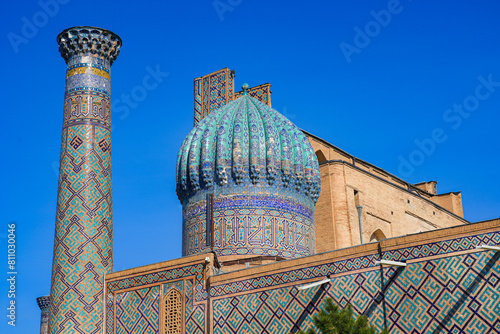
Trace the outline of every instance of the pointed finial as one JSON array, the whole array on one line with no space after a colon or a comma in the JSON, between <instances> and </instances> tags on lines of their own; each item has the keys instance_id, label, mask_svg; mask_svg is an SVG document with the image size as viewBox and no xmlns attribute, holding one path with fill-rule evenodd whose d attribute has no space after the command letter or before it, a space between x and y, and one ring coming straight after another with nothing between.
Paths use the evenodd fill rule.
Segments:
<instances>
[{"instance_id":1,"label":"pointed finial","mask_svg":"<svg viewBox=\"0 0 500 334\"><path fill-rule=\"evenodd\" d=\"M245 82L242 86L243 91L242 95L248 95L247 91L249 87L250 86L246 83Z\"/></svg>"}]
</instances>

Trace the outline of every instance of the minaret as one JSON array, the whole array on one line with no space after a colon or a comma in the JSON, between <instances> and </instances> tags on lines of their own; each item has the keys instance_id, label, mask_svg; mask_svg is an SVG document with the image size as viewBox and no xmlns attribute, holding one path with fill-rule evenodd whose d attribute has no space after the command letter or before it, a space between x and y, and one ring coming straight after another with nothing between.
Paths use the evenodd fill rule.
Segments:
<instances>
[{"instance_id":1,"label":"minaret","mask_svg":"<svg viewBox=\"0 0 500 334\"><path fill-rule=\"evenodd\" d=\"M93 27L75 27L62 31L57 38L60 52L67 64L59 178L57 211L50 299L49 333L102 333L103 323L103 282L105 274L111 272L113 264L112 237L111 129L110 68L119 53L122 42L119 36L107 30Z\"/></svg>"},{"instance_id":2,"label":"minaret","mask_svg":"<svg viewBox=\"0 0 500 334\"><path fill-rule=\"evenodd\" d=\"M37 303L41 311L40 332L40 334L47 334L48 332L48 327L49 309L50 297L48 296L37 297Z\"/></svg>"}]
</instances>

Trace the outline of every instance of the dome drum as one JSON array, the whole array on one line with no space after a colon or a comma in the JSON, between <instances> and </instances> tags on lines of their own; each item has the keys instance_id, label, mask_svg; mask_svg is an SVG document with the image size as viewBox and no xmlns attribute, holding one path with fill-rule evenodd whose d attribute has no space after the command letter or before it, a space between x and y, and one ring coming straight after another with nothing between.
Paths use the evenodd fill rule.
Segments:
<instances>
[{"instance_id":1,"label":"dome drum","mask_svg":"<svg viewBox=\"0 0 500 334\"><path fill-rule=\"evenodd\" d=\"M242 195L221 195L214 198L213 213L213 246L208 246L206 241L211 239L211 235L207 235L206 222L207 204L206 200L195 201L183 209L183 256L194 255L212 249L216 252L222 261L258 256L276 256L284 258L295 258L314 254L315 248L314 210L296 201L283 196L240 194Z\"/></svg>"}]
</instances>

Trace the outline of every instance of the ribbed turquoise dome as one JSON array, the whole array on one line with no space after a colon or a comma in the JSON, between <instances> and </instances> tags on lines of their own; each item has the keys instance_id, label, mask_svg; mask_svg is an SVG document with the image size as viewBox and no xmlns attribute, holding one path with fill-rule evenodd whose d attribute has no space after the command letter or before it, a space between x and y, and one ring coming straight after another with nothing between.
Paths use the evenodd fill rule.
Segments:
<instances>
[{"instance_id":1,"label":"ribbed turquoise dome","mask_svg":"<svg viewBox=\"0 0 500 334\"><path fill-rule=\"evenodd\" d=\"M177 162L177 193L183 207L183 256L192 255L213 249L221 262L247 259L257 256L287 259L314 254L315 244L314 208L320 192L320 177L317 157L305 135L295 125L274 109L243 93L241 97L208 115L187 135L179 151Z\"/></svg>"},{"instance_id":2,"label":"ribbed turquoise dome","mask_svg":"<svg viewBox=\"0 0 500 334\"><path fill-rule=\"evenodd\" d=\"M213 112L201 121L186 137L179 151L177 161L177 193L181 202L199 193L212 192L217 188L217 193L228 194L241 187L258 189L267 188L271 190L302 195L310 199L314 203L318 200L320 189L320 177L317 157L305 135L292 122L275 110L254 98L244 94L236 100Z\"/></svg>"}]
</instances>

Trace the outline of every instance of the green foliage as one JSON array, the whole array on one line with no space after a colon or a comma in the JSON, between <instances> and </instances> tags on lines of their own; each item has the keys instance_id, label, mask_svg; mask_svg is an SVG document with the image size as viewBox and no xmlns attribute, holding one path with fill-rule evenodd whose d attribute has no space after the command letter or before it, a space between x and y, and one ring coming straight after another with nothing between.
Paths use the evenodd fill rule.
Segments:
<instances>
[{"instance_id":1,"label":"green foliage","mask_svg":"<svg viewBox=\"0 0 500 334\"><path fill-rule=\"evenodd\" d=\"M349 303L346 308L342 309L336 304L335 304L331 298L327 298L325 308L319 311L313 318L315 324L322 334L377 334L375 327L368 324L368 320L366 316L362 315L355 319L352 306ZM310 328L305 332L301 330L298 334L316 334L316 332ZM388 330L384 330L380 334L388 334Z\"/></svg>"}]
</instances>

